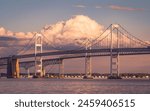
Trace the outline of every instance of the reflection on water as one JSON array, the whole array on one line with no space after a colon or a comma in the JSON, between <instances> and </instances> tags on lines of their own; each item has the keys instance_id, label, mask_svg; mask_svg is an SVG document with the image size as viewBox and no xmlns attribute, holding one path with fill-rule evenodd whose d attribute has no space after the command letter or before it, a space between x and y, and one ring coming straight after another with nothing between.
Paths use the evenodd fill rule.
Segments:
<instances>
[{"instance_id":1,"label":"reflection on water","mask_svg":"<svg viewBox=\"0 0 150 111\"><path fill-rule=\"evenodd\" d=\"M150 80L87 80L69 79L0 79L0 93L20 93L18 94L26 93L30 93L34 94L35 93L54 94L58 94L71 93L75 94L79 93L98 94L104 93L105 94L121 93L122 94L126 93L129 94L133 93L137 93L141 94L142 93L146 93L150 94Z\"/></svg>"}]
</instances>

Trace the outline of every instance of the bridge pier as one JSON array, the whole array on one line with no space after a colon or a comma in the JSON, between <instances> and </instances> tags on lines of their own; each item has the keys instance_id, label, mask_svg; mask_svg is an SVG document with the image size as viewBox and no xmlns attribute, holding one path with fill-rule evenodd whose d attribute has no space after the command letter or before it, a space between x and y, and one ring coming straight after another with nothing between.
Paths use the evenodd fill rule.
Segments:
<instances>
[{"instance_id":1,"label":"bridge pier","mask_svg":"<svg viewBox=\"0 0 150 111\"><path fill-rule=\"evenodd\" d=\"M86 58L85 56L85 77L83 78L91 78L92 76L92 68L91 61L91 57L87 56Z\"/></svg>"},{"instance_id":2,"label":"bridge pier","mask_svg":"<svg viewBox=\"0 0 150 111\"><path fill-rule=\"evenodd\" d=\"M17 59L12 58L14 57L10 57L7 61L7 78L19 78L20 77L19 70L19 60Z\"/></svg>"}]
</instances>

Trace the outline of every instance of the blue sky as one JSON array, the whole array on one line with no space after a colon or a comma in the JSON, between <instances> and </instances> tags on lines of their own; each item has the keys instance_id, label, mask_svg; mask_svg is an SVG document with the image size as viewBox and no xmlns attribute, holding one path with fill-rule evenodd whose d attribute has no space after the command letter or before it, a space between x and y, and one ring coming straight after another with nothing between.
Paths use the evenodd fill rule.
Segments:
<instances>
[{"instance_id":1,"label":"blue sky","mask_svg":"<svg viewBox=\"0 0 150 111\"><path fill-rule=\"evenodd\" d=\"M9 30L16 32L20 31L24 32L33 31L38 31L44 26L47 24L54 24L59 21L66 20L70 18L74 15L79 15L79 14L88 16L106 27L110 25L108 24L114 23L118 23L124 26L128 29L128 31L139 37L144 40L150 40L150 20L150 0L0 0L0 27L3 27Z\"/></svg>"}]
</instances>

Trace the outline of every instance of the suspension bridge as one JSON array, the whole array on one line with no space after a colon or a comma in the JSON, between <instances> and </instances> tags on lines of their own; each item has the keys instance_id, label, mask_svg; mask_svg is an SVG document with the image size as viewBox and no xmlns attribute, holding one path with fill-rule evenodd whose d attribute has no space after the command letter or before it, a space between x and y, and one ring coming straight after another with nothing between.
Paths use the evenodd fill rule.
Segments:
<instances>
[{"instance_id":1,"label":"suspension bridge","mask_svg":"<svg viewBox=\"0 0 150 111\"><path fill-rule=\"evenodd\" d=\"M62 78L64 77L64 60L68 59L79 58L85 58L85 73L84 78L92 78L92 66L91 62L93 57L105 56L109 56L110 58L110 64L108 64L110 68L109 71L108 77L113 78L118 78L120 77L119 66L119 58L120 56L131 55L141 55L150 54L150 44L144 41L139 39L131 34L119 24L111 24L109 27L104 30L104 32L99 35L94 39L88 39L84 41L81 42L75 49L65 50L58 50L56 46L53 45L52 41L49 40L44 34L45 33L36 33L22 49L19 49L17 54L5 57L1 57L0 60L0 69L6 69L7 78L20 78L20 67L22 67L27 70L28 74L30 73L29 69L34 66L34 72L33 77L44 77L46 76L45 67L49 65L53 65L58 64L59 66L59 77ZM56 51L50 51L44 52L44 48L51 49L56 49ZM49 58L49 57L53 57L51 56L57 56L50 59ZM34 52L31 52L31 49L34 49ZM26 59L25 61L21 61L22 59ZM30 54L25 52L30 51Z\"/></svg>"}]
</instances>

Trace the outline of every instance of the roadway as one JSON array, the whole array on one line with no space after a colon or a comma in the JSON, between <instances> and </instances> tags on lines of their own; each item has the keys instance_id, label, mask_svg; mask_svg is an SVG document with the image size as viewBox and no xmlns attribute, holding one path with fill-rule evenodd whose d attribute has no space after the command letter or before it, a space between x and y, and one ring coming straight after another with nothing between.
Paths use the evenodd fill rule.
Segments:
<instances>
[{"instance_id":1,"label":"roadway","mask_svg":"<svg viewBox=\"0 0 150 111\"><path fill-rule=\"evenodd\" d=\"M93 49L89 50L74 50L58 51L52 52L38 53L36 56L47 56L58 55L62 55L67 54L67 55L59 57L60 58L51 59L47 59L43 60L43 65L58 64L62 61L60 60L68 59L79 58L83 58L85 57L85 53L91 53L87 56L95 57L100 56L110 56L111 54L111 49ZM150 54L150 48L115 48L117 49L112 49L113 54L118 54L122 56L125 55L137 55ZM17 59L26 58L35 57L35 55L36 54L27 54L25 55L14 55L13 58L19 58ZM34 61L23 61L25 62L20 62L20 65L24 66L26 64L32 64L31 66L36 62ZM10 57L3 57L5 58L0 58L2 61L2 59L6 59ZM4 64L0 64L0 66L3 66L8 64L6 63ZM47 63L45 62L49 61L49 63ZM96 53L98 54L95 54Z\"/></svg>"}]
</instances>

